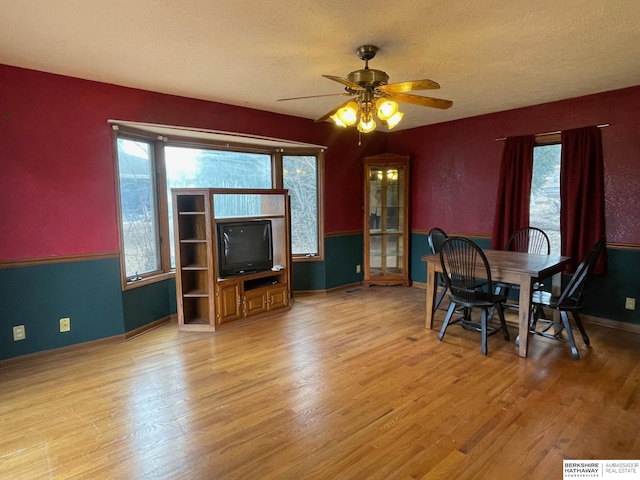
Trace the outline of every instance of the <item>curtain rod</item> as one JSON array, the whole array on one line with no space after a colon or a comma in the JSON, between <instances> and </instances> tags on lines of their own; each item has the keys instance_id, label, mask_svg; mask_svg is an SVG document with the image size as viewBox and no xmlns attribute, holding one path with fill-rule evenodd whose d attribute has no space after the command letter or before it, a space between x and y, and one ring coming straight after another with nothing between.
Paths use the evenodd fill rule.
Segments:
<instances>
[{"instance_id":1,"label":"curtain rod","mask_svg":"<svg viewBox=\"0 0 640 480\"><path fill-rule=\"evenodd\" d=\"M562 131L558 130L559 131L554 131L537 134L534 135L536 136L544 136L558 134L562 133ZM597 125L597 128L603 128L611 126L608 122L607 124L601 124ZM502 141L506 140L507 137L503 137L499 138L496 138L495 141Z\"/></svg>"}]
</instances>

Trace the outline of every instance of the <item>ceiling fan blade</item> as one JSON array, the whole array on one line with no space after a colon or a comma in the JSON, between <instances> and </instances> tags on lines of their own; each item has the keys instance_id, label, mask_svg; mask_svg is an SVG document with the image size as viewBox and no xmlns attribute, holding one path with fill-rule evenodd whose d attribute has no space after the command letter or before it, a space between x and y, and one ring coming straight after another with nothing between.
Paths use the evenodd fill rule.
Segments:
<instances>
[{"instance_id":1,"label":"ceiling fan blade","mask_svg":"<svg viewBox=\"0 0 640 480\"><path fill-rule=\"evenodd\" d=\"M394 83L380 86L377 88L387 93L406 92L418 90L439 89L440 85L436 82L428 79L422 79L420 80L408 81L404 82Z\"/></svg>"},{"instance_id":2,"label":"ceiling fan blade","mask_svg":"<svg viewBox=\"0 0 640 480\"><path fill-rule=\"evenodd\" d=\"M324 94L307 96L297 97L293 97L287 98L277 99L277 101L281 101L298 100L303 99L316 98L334 96L348 96L349 94L345 92L344 93Z\"/></svg>"},{"instance_id":3,"label":"ceiling fan blade","mask_svg":"<svg viewBox=\"0 0 640 480\"><path fill-rule=\"evenodd\" d=\"M328 75L324 75L322 76L326 78L335 81L344 85L352 90L361 91L365 90L365 88L358 84L350 81L344 78L335 76Z\"/></svg>"},{"instance_id":4,"label":"ceiling fan blade","mask_svg":"<svg viewBox=\"0 0 640 480\"><path fill-rule=\"evenodd\" d=\"M316 123L325 121L325 120L329 119L329 117L335 113L341 108L345 106L349 103L355 100L349 99L336 107L322 116L315 120Z\"/></svg>"},{"instance_id":5,"label":"ceiling fan blade","mask_svg":"<svg viewBox=\"0 0 640 480\"><path fill-rule=\"evenodd\" d=\"M402 93L393 93L388 96L388 98L401 102L413 104L423 106L436 108L443 109L447 109L453 105L453 101L441 99L436 98L413 95Z\"/></svg>"}]
</instances>

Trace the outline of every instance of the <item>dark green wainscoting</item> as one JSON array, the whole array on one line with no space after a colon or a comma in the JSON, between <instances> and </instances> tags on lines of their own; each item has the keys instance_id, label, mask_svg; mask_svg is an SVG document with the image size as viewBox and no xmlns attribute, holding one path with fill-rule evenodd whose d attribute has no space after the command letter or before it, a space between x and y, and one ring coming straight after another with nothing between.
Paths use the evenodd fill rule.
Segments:
<instances>
[{"instance_id":1,"label":"dark green wainscoting","mask_svg":"<svg viewBox=\"0 0 640 480\"><path fill-rule=\"evenodd\" d=\"M640 309L633 310L625 310L625 297L634 297L640 306L640 269L636 266L640 265L640 250L611 247L607 247L608 261L608 271L605 275L593 277L584 296L584 314L620 322L640 324ZM421 261L421 257L428 253L428 234L412 234L411 253L411 281L426 283L426 264ZM490 242L488 238L471 238L483 248L490 248Z\"/></svg>"},{"instance_id":2,"label":"dark green wainscoting","mask_svg":"<svg viewBox=\"0 0 640 480\"><path fill-rule=\"evenodd\" d=\"M640 324L640 268L640 250L607 247L608 259L608 271L605 275L593 277L584 298L585 302L584 312L590 315L625 322ZM626 296L636 298L637 309L632 311L624 309Z\"/></svg>"},{"instance_id":3,"label":"dark green wainscoting","mask_svg":"<svg viewBox=\"0 0 640 480\"><path fill-rule=\"evenodd\" d=\"M127 290L122 292L123 304L125 332L129 332L159 320L164 319L177 312L176 302L175 279L172 279L150 284Z\"/></svg>"},{"instance_id":4,"label":"dark green wainscoting","mask_svg":"<svg viewBox=\"0 0 640 480\"><path fill-rule=\"evenodd\" d=\"M356 273L356 265L362 265L363 251L363 237L362 233L330 236L326 238L324 246L325 252L325 261L311 261L293 262L293 291L321 291L361 282L363 277L362 273Z\"/></svg>"},{"instance_id":5,"label":"dark green wainscoting","mask_svg":"<svg viewBox=\"0 0 640 480\"><path fill-rule=\"evenodd\" d=\"M326 288L330 289L359 282L363 279L362 268L360 273L356 273L356 265L362 265L363 261L363 234L351 234L347 235L334 236L326 238L325 243L326 273Z\"/></svg>"},{"instance_id":6,"label":"dark green wainscoting","mask_svg":"<svg viewBox=\"0 0 640 480\"><path fill-rule=\"evenodd\" d=\"M124 333L122 294L120 284L120 266L118 257L104 259L35 265L0 269L0 303L2 310L0 321L0 360L109 337ZM25 325L26 339L13 341L13 329L14 325ZM59 332L59 318L71 318L71 331L63 333Z\"/></svg>"},{"instance_id":7,"label":"dark green wainscoting","mask_svg":"<svg viewBox=\"0 0 640 480\"><path fill-rule=\"evenodd\" d=\"M175 279L170 279L122 291L120 281L120 262L118 257L94 260L72 261L0 269L0 303L3 313L0 319L0 360L107 338L122 335L159 320L165 319L176 312ZM15 325L25 325L26 339L13 341L13 329ZM71 318L71 331L60 333L59 328L59 318Z\"/></svg>"},{"instance_id":8,"label":"dark green wainscoting","mask_svg":"<svg viewBox=\"0 0 640 480\"><path fill-rule=\"evenodd\" d=\"M176 313L175 281L170 279L121 292L119 258L93 260L60 262L0 269L0 304L2 311L0 318L0 360L125 334ZM640 309L632 311L624 309L626 296L640 301L640 250L608 247L609 271L605 276L593 278L585 302L584 314L622 322L640 324ZM293 268L293 286L296 291L321 291L362 282L362 273L356 273L356 265L362 265L363 234L347 234L328 237L325 241L325 261L295 262ZM428 252L427 234L412 234L410 253L410 279L423 284L426 280L426 267L420 258ZM14 325L25 325L26 340L13 341L13 329ZM59 333L59 318L71 317L71 332ZM489 246L488 238L476 238L477 243L485 249Z\"/></svg>"},{"instance_id":9,"label":"dark green wainscoting","mask_svg":"<svg viewBox=\"0 0 640 480\"><path fill-rule=\"evenodd\" d=\"M292 268L292 282L294 291L321 291L325 289L326 265L324 261L302 261L300 262L294 262Z\"/></svg>"}]
</instances>

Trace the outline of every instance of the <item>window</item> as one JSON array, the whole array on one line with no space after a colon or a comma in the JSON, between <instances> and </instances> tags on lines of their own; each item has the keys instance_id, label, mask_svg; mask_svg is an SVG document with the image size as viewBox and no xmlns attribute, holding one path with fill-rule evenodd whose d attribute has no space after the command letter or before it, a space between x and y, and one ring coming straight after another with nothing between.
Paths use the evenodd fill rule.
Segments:
<instances>
[{"instance_id":1,"label":"window","mask_svg":"<svg viewBox=\"0 0 640 480\"><path fill-rule=\"evenodd\" d=\"M284 155L282 159L283 187L289 190L291 202L291 220L292 226L291 239L293 255L314 256L319 255L318 222L318 164L316 156L300 155Z\"/></svg>"},{"instance_id":2,"label":"window","mask_svg":"<svg viewBox=\"0 0 640 480\"><path fill-rule=\"evenodd\" d=\"M272 165L271 155L241 152L235 152L176 146L164 146L164 153L166 173L168 212L169 225L173 226L173 219L171 193L171 188L272 188ZM169 229L171 260L171 266L175 268L175 252L173 228Z\"/></svg>"},{"instance_id":3,"label":"window","mask_svg":"<svg viewBox=\"0 0 640 480\"><path fill-rule=\"evenodd\" d=\"M138 284L140 280L152 281L164 274L170 274L175 264L171 188L285 188L290 190L291 208L292 250L294 259L322 259L321 186L321 147L310 146L289 148L289 143L265 140L265 145L258 145L253 139L245 145L227 142L231 137L218 134L204 139L201 131L197 140L185 137L184 129L172 129L171 141L163 135L158 136L151 132L114 125L117 157L120 202L123 286Z\"/></svg>"},{"instance_id":4,"label":"window","mask_svg":"<svg viewBox=\"0 0 640 480\"><path fill-rule=\"evenodd\" d=\"M129 279L139 279L147 275L157 272L161 269L157 216L154 165L152 150L152 144L148 142L119 138L117 142L121 222L124 262L124 274Z\"/></svg>"},{"instance_id":5,"label":"window","mask_svg":"<svg viewBox=\"0 0 640 480\"><path fill-rule=\"evenodd\" d=\"M550 144L537 144L534 148L530 203L529 218L529 225L542 229L549 237L552 254L559 255L561 250L560 217L560 172L561 146L558 142Z\"/></svg>"}]
</instances>

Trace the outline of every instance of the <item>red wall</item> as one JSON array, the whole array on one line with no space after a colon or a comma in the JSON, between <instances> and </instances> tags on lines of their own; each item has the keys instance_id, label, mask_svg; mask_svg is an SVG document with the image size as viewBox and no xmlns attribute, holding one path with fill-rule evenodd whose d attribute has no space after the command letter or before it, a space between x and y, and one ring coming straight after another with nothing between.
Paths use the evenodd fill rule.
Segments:
<instances>
[{"instance_id":1,"label":"red wall","mask_svg":"<svg viewBox=\"0 0 640 480\"><path fill-rule=\"evenodd\" d=\"M114 166L109 119L177 125L260 135L328 146L325 159L325 234L362 231L362 157L386 151L412 155L412 228L425 231L435 224L451 232L491 235L496 188L502 145L496 138L529 133L539 133L596 124L611 123L603 132L607 194L608 241L637 244L640 237L639 189L640 165L636 158L640 149L640 86L627 89L398 132L365 135L359 147L356 129L342 130L328 123L317 124L309 120L221 104L145 91L0 65L0 261L118 252Z\"/></svg>"},{"instance_id":2,"label":"red wall","mask_svg":"<svg viewBox=\"0 0 640 480\"><path fill-rule=\"evenodd\" d=\"M434 225L450 232L490 236L492 230L496 191L503 143L495 139L511 136L541 133L575 128L590 125L611 124L602 130L605 167L607 237L609 242L640 244L640 160L640 86L440 124L389 134L388 145L390 151L410 154L412 158L412 229L428 231Z\"/></svg>"},{"instance_id":3,"label":"red wall","mask_svg":"<svg viewBox=\"0 0 640 480\"><path fill-rule=\"evenodd\" d=\"M0 225L0 261L118 252L117 217L115 195L114 161L108 120L113 119L196 127L272 137L329 146L326 154L325 233L361 230L362 188L360 184L361 157L384 150L385 134L367 136L360 148L355 130L342 131L329 123L317 124L310 120L182 97L173 96L0 65L0 207L2 214Z\"/></svg>"}]
</instances>

